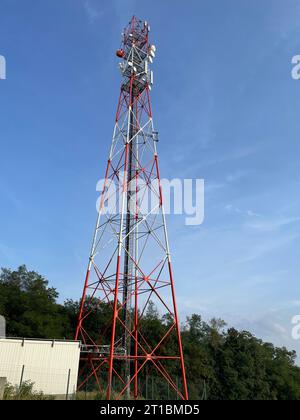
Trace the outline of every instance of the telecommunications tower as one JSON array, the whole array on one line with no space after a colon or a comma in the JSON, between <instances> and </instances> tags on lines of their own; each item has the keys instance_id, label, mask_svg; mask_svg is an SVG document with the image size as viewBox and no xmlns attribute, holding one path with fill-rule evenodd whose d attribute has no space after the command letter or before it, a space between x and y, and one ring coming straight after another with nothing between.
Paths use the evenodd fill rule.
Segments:
<instances>
[{"instance_id":1,"label":"telecommunications tower","mask_svg":"<svg viewBox=\"0 0 300 420\"><path fill-rule=\"evenodd\" d=\"M114 131L103 186L77 323L76 339L81 340L81 370L79 376L79 389L85 389L91 380L106 394L107 399L136 398L147 395L150 379L157 387L159 395L172 392L174 398L188 400L188 394L180 330L175 295L171 258L165 217L157 151L158 133L154 130L150 97L153 80L152 65L157 48L149 43L150 25L134 16L122 34L122 45L116 54L121 60L119 65L122 77L121 89L116 114ZM155 315L164 315L164 322L155 327Z\"/></svg>"}]
</instances>

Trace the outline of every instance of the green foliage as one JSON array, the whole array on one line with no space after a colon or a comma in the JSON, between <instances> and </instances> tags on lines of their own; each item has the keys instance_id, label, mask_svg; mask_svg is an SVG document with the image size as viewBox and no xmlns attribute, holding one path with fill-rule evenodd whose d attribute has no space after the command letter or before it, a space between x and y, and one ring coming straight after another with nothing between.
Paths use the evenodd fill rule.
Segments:
<instances>
[{"instance_id":1,"label":"green foliage","mask_svg":"<svg viewBox=\"0 0 300 420\"><path fill-rule=\"evenodd\" d=\"M67 319L64 316L64 311L63 307L57 304L56 301L58 294L56 290L48 287L48 281L34 271L28 271L25 266L21 266L15 272L7 269L2 269L0 275L0 313L6 318L8 334L13 337L28 337L41 338L45 337L52 338L60 338L63 334L63 326Z\"/></svg>"},{"instance_id":2,"label":"green foliage","mask_svg":"<svg viewBox=\"0 0 300 420\"><path fill-rule=\"evenodd\" d=\"M20 387L15 386L15 387L9 384L6 385L4 392L4 396L3 400L49 400L53 398L49 397L48 397L43 394L43 392L38 392L33 390L34 385L35 384L29 381L25 381Z\"/></svg>"},{"instance_id":3,"label":"green foliage","mask_svg":"<svg viewBox=\"0 0 300 420\"><path fill-rule=\"evenodd\" d=\"M208 323L202 320L201 315L194 314L188 318L182 333L182 338L190 396L193 399L201 399L205 395L212 400L300 400L300 369L295 363L296 353L283 348L276 348L271 344L262 342L247 331L238 331L232 328L227 329L224 321L214 318ZM70 300L61 305L56 302L58 295L56 290L48 287L48 282L37 273L29 271L23 266L15 271L3 269L0 275L0 314L7 318L8 336L16 336L32 338L74 338L78 312L80 303ZM87 298L86 308L92 308L94 315L88 318L86 328L93 339L100 344L108 344L111 333L110 327L112 314L108 305L99 302L94 298ZM140 329L150 346L154 346L165 334L173 321L169 315L161 316L151 301L148 310L140 322ZM162 399L172 395L165 382L155 371L147 368L141 372L141 380L148 383L148 397L152 388L157 396ZM161 345L160 354L178 353L176 334L172 334ZM171 362L165 364L173 378L180 377L180 370ZM89 384L86 391L90 399L100 399L104 397L93 392L93 386ZM7 398L12 399L23 391L8 387L6 391ZM30 384L24 386L24 395L31 394ZM85 399L85 392L77 397ZM104 377L100 380L105 381Z\"/></svg>"}]
</instances>

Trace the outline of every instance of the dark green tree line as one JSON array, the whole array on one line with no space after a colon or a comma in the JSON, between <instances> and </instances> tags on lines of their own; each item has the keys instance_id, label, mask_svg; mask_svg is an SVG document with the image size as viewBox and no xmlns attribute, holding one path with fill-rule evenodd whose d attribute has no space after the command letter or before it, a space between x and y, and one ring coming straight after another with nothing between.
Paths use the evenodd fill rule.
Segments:
<instances>
[{"instance_id":1,"label":"dark green tree line","mask_svg":"<svg viewBox=\"0 0 300 420\"><path fill-rule=\"evenodd\" d=\"M238 331L232 327L228 329L222 320L214 319L207 323L197 314L187 318L182 335L189 389L191 398L198 399L203 396L204 383L208 400L300 400L300 369L296 364L296 353L283 348L278 348L269 343L265 343L246 331ZM0 273L0 314L7 319L7 335L13 337L73 339L79 306L79 302L68 300L63 305L57 303L58 293L54 288L50 287L47 280L36 272L27 270L24 265L15 270L2 269ZM87 327L92 338L102 340L104 344L110 337L109 329L111 313L106 304L99 305L93 298L90 303L97 308L94 317L89 318ZM155 343L167 328L170 319L166 316L161 316L151 305L142 322L141 328L146 332L149 343ZM171 338L160 351L164 352L176 347L176 340ZM181 376L179 371L174 370L173 375ZM166 391L161 387L160 396Z\"/></svg>"}]
</instances>

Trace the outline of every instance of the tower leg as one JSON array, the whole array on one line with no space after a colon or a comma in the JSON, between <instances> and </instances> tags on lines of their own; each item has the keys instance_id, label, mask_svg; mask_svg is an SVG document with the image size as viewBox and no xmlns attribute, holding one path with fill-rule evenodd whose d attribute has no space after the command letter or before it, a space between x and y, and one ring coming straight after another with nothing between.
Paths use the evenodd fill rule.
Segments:
<instances>
[{"instance_id":1,"label":"tower leg","mask_svg":"<svg viewBox=\"0 0 300 420\"><path fill-rule=\"evenodd\" d=\"M119 282L120 268L121 258L122 257L118 256L117 267L116 279L115 288L115 296L114 301L113 316L113 320L112 331L110 348L109 363L108 381L107 394L107 400L111 400L112 388L113 369L114 355L115 334L116 328L116 322L118 314L118 296Z\"/></svg>"},{"instance_id":2,"label":"tower leg","mask_svg":"<svg viewBox=\"0 0 300 420\"><path fill-rule=\"evenodd\" d=\"M107 399L110 400L111 399L112 387L113 367L114 355L115 339L116 327L116 323L118 315L118 304L119 284L120 272L121 256L123 241L123 226L125 209L125 205L127 193L127 174L128 158L129 146L127 141L125 148L125 152L124 175L122 193L122 208L120 222L119 234L118 253L116 273L116 277L114 293L113 318L113 322L112 327L110 348L109 361L108 381L107 394Z\"/></svg>"},{"instance_id":3,"label":"tower leg","mask_svg":"<svg viewBox=\"0 0 300 420\"><path fill-rule=\"evenodd\" d=\"M189 396L188 397L188 392L186 376L184 360L182 345L181 335L177 307L176 301L174 284L173 277L171 262L169 261L168 263L169 267L170 279L171 283L172 295L174 307L174 313L176 325L178 342L179 349L180 355L180 360L182 376L183 381L184 393L185 399L188 400Z\"/></svg>"}]
</instances>

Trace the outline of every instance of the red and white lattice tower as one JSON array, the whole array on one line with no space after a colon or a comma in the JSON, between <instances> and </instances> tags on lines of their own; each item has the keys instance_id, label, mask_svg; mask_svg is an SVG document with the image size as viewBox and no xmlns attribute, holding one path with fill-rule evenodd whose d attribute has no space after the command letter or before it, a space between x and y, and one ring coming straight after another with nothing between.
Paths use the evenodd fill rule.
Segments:
<instances>
[{"instance_id":1,"label":"red and white lattice tower","mask_svg":"<svg viewBox=\"0 0 300 420\"><path fill-rule=\"evenodd\" d=\"M149 43L149 24L133 17L122 35L122 47L116 52L121 61L120 66L122 81L112 141L99 208L77 324L76 339L82 341L81 361L84 365L80 375L79 389L83 387L92 377L98 385L106 388L107 399L125 397L139 398L145 373L162 378L178 399L188 400L188 394L178 314L176 304L171 259L164 210L157 151L158 133L154 130L150 98L150 91L153 84L153 73L150 69L157 48ZM157 331L156 342L149 338L149 331L143 327L143 320L155 305L159 313L166 313L163 332ZM91 336L89 329L92 319L104 304L111 310L111 318L103 320L106 330L99 326L99 336Z\"/></svg>"}]
</instances>

